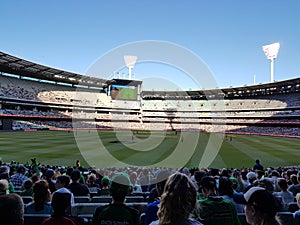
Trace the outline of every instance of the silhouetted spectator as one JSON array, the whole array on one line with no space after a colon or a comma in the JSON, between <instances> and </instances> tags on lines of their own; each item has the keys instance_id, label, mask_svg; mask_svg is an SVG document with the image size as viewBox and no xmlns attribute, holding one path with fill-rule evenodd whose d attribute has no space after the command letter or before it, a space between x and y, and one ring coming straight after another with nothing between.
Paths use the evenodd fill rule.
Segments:
<instances>
[{"instance_id":1,"label":"silhouetted spectator","mask_svg":"<svg viewBox=\"0 0 300 225\"><path fill-rule=\"evenodd\" d=\"M126 206L124 203L126 195L130 192L130 180L128 175L124 173L116 173L112 178L110 189L111 194L112 198L112 203L106 206L101 206L97 208L93 216L93 225L112 224L121 224L134 225L138 225L139 219L139 211L130 207Z\"/></svg>"},{"instance_id":2,"label":"silhouetted spectator","mask_svg":"<svg viewBox=\"0 0 300 225\"><path fill-rule=\"evenodd\" d=\"M24 216L24 207L22 199L19 195L13 193L11 194L5 195L1 195L0 198L0 224L3 225L22 225L24 221L23 214Z\"/></svg>"}]
</instances>

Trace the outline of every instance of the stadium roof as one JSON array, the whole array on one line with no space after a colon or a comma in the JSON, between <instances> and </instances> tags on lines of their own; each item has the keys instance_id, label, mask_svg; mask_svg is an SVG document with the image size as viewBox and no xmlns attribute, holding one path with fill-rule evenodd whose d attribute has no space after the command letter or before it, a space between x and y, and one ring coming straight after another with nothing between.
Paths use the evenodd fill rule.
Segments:
<instances>
[{"instance_id":1,"label":"stadium roof","mask_svg":"<svg viewBox=\"0 0 300 225\"><path fill-rule=\"evenodd\" d=\"M57 69L42 65L32 62L7 54L3 52L0 52L0 72L2 72L16 75L29 77L39 79L65 83L77 85L93 86L98 87L105 87L115 81L97 78L65 71Z\"/></svg>"},{"instance_id":2,"label":"stadium roof","mask_svg":"<svg viewBox=\"0 0 300 225\"><path fill-rule=\"evenodd\" d=\"M143 91L143 98L156 99L177 99L175 98L183 99L187 98L198 99L205 99L209 97L217 98L230 97L228 98L237 97L247 97L251 96L271 94L282 93L296 92L300 92L300 78L293 79L287 80L277 82L247 86L239 87L225 88L211 92L209 90L179 91ZM214 95L212 96L206 96L208 95Z\"/></svg>"}]
</instances>

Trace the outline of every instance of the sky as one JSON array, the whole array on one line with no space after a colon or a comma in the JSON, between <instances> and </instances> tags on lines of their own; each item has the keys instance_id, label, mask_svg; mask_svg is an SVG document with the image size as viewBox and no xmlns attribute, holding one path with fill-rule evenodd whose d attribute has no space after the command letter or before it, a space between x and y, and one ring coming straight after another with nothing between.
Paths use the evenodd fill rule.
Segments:
<instances>
[{"instance_id":1,"label":"sky","mask_svg":"<svg viewBox=\"0 0 300 225\"><path fill-rule=\"evenodd\" d=\"M299 26L300 18L300 0L188 0L184 1L174 0L153 0L149 1L139 0L112 0L108 1L94 0L81 1L77 0L53 0L49 1L31 0L22 1L12 0L0 1L1 19L0 51L31 61L48 66L85 75L89 69L100 58L118 47L137 42L152 40L175 44L199 57L212 73L218 87L232 87L250 85L254 84L254 75L256 84L270 82L270 64L262 50L263 45L279 42L281 46L275 64L275 80L278 81L300 77L300 30ZM147 88L167 90L177 87L181 89L192 90L201 88L190 79L191 74L187 74L175 66L154 62L137 62L133 70L135 78L145 81L149 80ZM127 68L119 69L121 76L127 73ZM112 71L106 76L111 78L116 71Z\"/></svg>"}]
</instances>

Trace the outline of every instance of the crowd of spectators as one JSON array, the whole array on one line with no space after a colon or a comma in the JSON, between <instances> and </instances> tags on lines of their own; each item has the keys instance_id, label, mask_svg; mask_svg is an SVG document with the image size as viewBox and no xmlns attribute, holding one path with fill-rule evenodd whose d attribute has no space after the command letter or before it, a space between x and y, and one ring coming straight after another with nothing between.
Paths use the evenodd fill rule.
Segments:
<instances>
[{"instance_id":1,"label":"crowd of spectators","mask_svg":"<svg viewBox=\"0 0 300 225\"><path fill-rule=\"evenodd\" d=\"M47 219L44 224L51 224L49 221L65 219L75 221L79 224L84 222L70 214L70 209L78 196L86 196L90 198L96 195L112 195L112 203L95 209L91 224L101 224L111 221L127 221L127 224L137 224L142 222L146 225L151 224L176 224L179 220L184 224L240 224L238 214L245 213L248 224L257 224L252 221L259 219L252 216L255 209L258 214L276 224L279 218L275 217L276 212L286 212L290 210L289 205L297 200L300 208L300 176L299 167L295 166L274 168L266 168L257 160L254 166L246 169L186 168L141 168L137 167L117 168L104 168L82 167L78 161L75 166L58 166L42 165L37 163L36 159L32 159L32 163L24 165L13 161L9 163L0 162L0 196L11 195L15 192L22 196L30 195L33 201L23 205L25 214L52 214L51 219ZM149 204L143 213L124 205L127 195L145 194L146 200ZM300 214L297 210L293 215L298 218Z\"/></svg>"}]
</instances>

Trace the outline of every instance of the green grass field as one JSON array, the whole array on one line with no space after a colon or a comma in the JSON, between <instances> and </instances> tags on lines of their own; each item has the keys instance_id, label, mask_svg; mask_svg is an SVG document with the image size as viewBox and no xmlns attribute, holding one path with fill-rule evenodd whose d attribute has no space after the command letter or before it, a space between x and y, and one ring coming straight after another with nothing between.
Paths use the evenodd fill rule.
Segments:
<instances>
[{"instance_id":1,"label":"green grass field","mask_svg":"<svg viewBox=\"0 0 300 225\"><path fill-rule=\"evenodd\" d=\"M124 131L120 131L116 133L112 131L77 131L76 133L64 131L40 131L36 132L4 132L0 133L0 155L2 161L9 162L12 160L23 163L30 162L31 158L36 157L38 161L43 164L58 165L74 165L78 158L83 166L95 166L99 167L128 165L139 166L151 166L156 165L170 167L180 167L185 165L189 167L196 167L207 164L211 167L224 168L234 168L252 167L256 158L260 160L265 167L272 167L296 165L300 165L300 139L261 136L243 135L231 135L227 138L221 139L222 144L219 152L214 151L214 143L221 140L213 139L208 149L209 134L205 133L185 133L183 137L181 133L172 135L159 132L150 134L132 134ZM211 158L213 163L209 163ZM202 158L202 164L199 164Z\"/></svg>"}]
</instances>

